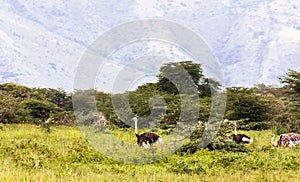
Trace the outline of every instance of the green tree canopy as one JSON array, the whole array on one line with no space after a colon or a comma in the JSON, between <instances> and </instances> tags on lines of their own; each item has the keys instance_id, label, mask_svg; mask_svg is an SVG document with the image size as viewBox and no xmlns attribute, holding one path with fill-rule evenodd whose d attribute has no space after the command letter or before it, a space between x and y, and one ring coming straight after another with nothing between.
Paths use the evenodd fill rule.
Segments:
<instances>
[{"instance_id":1,"label":"green tree canopy","mask_svg":"<svg viewBox=\"0 0 300 182\"><path fill-rule=\"evenodd\" d=\"M283 90L287 97L286 98L286 109L284 114L277 117L278 127L277 126L278 133L289 132L300 132L300 72L298 72L294 70L289 69L287 73L279 78L280 82L284 84Z\"/></svg>"},{"instance_id":2,"label":"green tree canopy","mask_svg":"<svg viewBox=\"0 0 300 182\"><path fill-rule=\"evenodd\" d=\"M260 122L266 120L268 117L267 107L265 102L263 101L259 95L254 94L252 89L239 87L230 87L232 88L227 88L227 102L226 113L225 117L229 119L230 120L246 120L246 123L253 122Z\"/></svg>"},{"instance_id":3,"label":"green tree canopy","mask_svg":"<svg viewBox=\"0 0 300 182\"><path fill-rule=\"evenodd\" d=\"M27 112L20 107L20 99L14 97L7 92L1 91L0 89L0 123L16 123L25 122L26 120L26 114L28 114Z\"/></svg>"},{"instance_id":4,"label":"green tree canopy","mask_svg":"<svg viewBox=\"0 0 300 182\"><path fill-rule=\"evenodd\" d=\"M26 100L21 103L21 106L25 109L29 111L32 118L39 119L43 121L44 121L49 118L50 114L51 113L55 113L63 110L53 103L45 101L33 100Z\"/></svg>"},{"instance_id":5,"label":"green tree canopy","mask_svg":"<svg viewBox=\"0 0 300 182\"><path fill-rule=\"evenodd\" d=\"M299 96L300 94L300 72L298 72L294 70L289 69L287 73L279 78L280 82L284 84L288 91L289 92L295 94Z\"/></svg>"},{"instance_id":6,"label":"green tree canopy","mask_svg":"<svg viewBox=\"0 0 300 182\"><path fill-rule=\"evenodd\" d=\"M209 84L211 80L205 77L201 68L201 64L190 61L184 61L180 62L173 62L165 64L160 68L160 74L156 77L158 77L158 81L157 85L159 90L171 94L179 94L179 92L183 92L182 94L192 94L196 91L202 97L211 95L211 92Z\"/></svg>"}]
</instances>

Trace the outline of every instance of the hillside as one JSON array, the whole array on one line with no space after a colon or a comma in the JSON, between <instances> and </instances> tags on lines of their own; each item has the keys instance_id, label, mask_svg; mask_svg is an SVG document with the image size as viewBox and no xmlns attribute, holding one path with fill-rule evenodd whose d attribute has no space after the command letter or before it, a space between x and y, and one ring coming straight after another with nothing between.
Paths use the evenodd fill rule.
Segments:
<instances>
[{"instance_id":1,"label":"hillside","mask_svg":"<svg viewBox=\"0 0 300 182\"><path fill-rule=\"evenodd\" d=\"M268 84L278 84L277 77L287 71L288 67L299 71L300 25L298 0L260 1L234 1L228 0L220 1L200 2L191 0L187 1L175 1L169 0L148 2L144 1L135 2L131 1L99 1L65 2L60 1L42 2L32 2L22 0L18 1L6 1L1 3L0 14L0 79L0 83L13 82L36 87L43 87L62 88L68 91L72 91L74 78L79 61L86 50L100 35L118 25L131 21L143 19L162 19L179 23L197 33L208 45L219 61L222 68L227 86L251 86L256 83L261 82ZM115 53L116 60L111 60L109 65L104 71L96 87L109 92L116 75L128 62L132 63L137 56L149 55L166 56L173 60L186 59L176 47L159 42L148 41L148 43L141 42L137 45L127 46L126 55ZM152 76L144 80L155 81Z\"/></svg>"}]
</instances>

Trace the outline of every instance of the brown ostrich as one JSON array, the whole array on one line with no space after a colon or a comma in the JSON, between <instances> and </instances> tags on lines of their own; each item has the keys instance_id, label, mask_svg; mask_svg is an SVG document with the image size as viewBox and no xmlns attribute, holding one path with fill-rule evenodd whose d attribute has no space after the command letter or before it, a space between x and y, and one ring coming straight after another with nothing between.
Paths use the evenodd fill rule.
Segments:
<instances>
[{"instance_id":1,"label":"brown ostrich","mask_svg":"<svg viewBox=\"0 0 300 182\"><path fill-rule=\"evenodd\" d=\"M281 134L279 137L278 141L276 143L274 142L275 138L275 136L276 135L272 134L272 138L271 142L274 147L292 147L298 144L300 144L300 134L293 133L290 133L286 134Z\"/></svg>"}]
</instances>

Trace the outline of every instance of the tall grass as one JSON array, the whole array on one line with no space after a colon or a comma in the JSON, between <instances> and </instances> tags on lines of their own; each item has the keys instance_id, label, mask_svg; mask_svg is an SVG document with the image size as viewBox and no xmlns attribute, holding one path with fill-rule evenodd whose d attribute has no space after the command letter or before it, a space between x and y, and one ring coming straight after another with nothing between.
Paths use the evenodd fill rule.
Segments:
<instances>
[{"instance_id":1,"label":"tall grass","mask_svg":"<svg viewBox=\"0 0 300 182\"><path fill-rule=\"evenodd\" d=\"M232 152L220 150L210 151L207 149L198 151L194 154L172 154L158 161L147 164L128 164L117 161L100 153L90 145L78 128L74 127L51 127L51 132L47 134L44 130L33 125L4 125L4 130L0 130L0 180L3 181L232 181L298 181L300 177L298 173L300 169L300 148L273 148L270 143L271 139L271 131L249 131L244 133L254 138L254 143L247 146L250 152ZM117 137L135 146L136 140L132 130L116 130L111 132ZM144 148L138 148L143 152Z\"/></svg>"}]
</instances>

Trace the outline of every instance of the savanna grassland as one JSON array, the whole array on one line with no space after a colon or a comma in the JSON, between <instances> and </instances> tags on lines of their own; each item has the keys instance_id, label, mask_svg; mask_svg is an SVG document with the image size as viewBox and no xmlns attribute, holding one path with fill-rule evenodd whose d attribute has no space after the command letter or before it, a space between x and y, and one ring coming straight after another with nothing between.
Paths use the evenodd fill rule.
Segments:
<instances>
[{"instance_id":1,"label":"savanna grassland","mask_svg":"<svg viewBox=\"0 0 300 182\"><path fill-rule=\"evenodd\" d=\"M300 181L300 145L292 148L277 148L271 146L271 133L278 135L285 133L300 133L300 72L290 69L286 74L279 77L281 86L258 84L251 88L235 87L223 88L217 81L205 76L200 64L189 61L181 62L172 62L162 65L156 83L145 83L134 90L123 93L106 93L97 89L77 90L72 93L68 93L61 89L45 88L33 88L13 83L0 84L0 181L171 181L281 181ZM137 145L132 117L138 117L138 133L146 131L155 132L163 138L164 143L145 149ZM246 145L234 143L228 139L236 127L239 133L244 133L253 139L253 143ZM209 143L205 149L198 150L198 146L200 140ZM205 130L212 132L216 132L216 136L204 135ZM182 79L186 73L182 67L188 72L192 79ZM189 139L184 143L178 143L182 137ZM173 78L177 81L175 85L167 78ZM173 152L169 155L165 155L171 148ZM182 135L188 132L189 136ZM82 126L80 130L77 126ZM93 131L88 133L89 129ZM176 145L181 147L172 147Z\"/></svg>"},{"instance_id":2,"label":"savanna grassland","mask_svg":"<svg viewBox=\"0 0 300 182\"><path fill-rule=\"evenodd\" d=\"M5 124L0 132L0 180L3 181L232 181L299 181L300 177L300 148L275 148L271 146L271 131L245 131L246 134L254 138L254 142L247 146L245 152L236 152L221 150L215 150L211 151L207 149L200 150L193 154L172 154L162 160L148 164L127 164L115 161L103 155L90 146L84 137L80 129L76 127L64 126L53 126L50 133L45 132L44 128L29 124ZM116 136L134 144L136 140L132 129L113 130L113 132Z\"/></svg>"}]
</instances>

